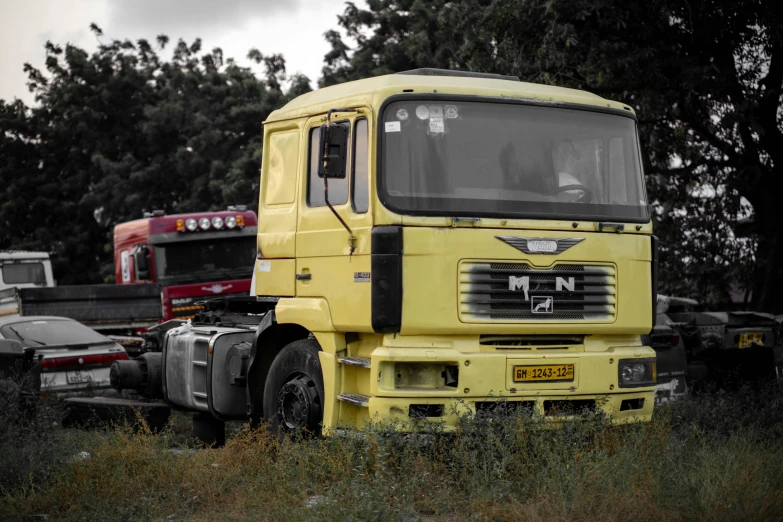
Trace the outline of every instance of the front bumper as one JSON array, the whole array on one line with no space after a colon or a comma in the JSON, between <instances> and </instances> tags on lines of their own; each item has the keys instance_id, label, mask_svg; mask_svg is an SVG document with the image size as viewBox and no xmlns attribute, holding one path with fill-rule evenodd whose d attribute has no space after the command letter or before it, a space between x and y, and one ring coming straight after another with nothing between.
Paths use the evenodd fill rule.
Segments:
<instances>
[{"instance_id":1,"label":"front bumper","mask_svg":"<svg viewBox=\"0 0 783 522\"><path fill-rule=\"evenodd\" d=\"M551 421L575 420L584 415L604 414L612 423L618 424L651 420L654 404L654 393L635 391L631 393L608 395L540 395L525 397L504 398L494 397L476 398L412 400L408 398L389 398L373 397L369 399L368 413L373 422L388 423L405 428L406 424L413 429L418 421L425 419L441 423L448 430L456 428L461 416L479 414L483 411L490 412L494 411L499 412L508 411L517 414L526 414ZM426 416L431 413L442 414L437 416Z\"/></svg>"},{"instance_id":2,"label":"front bumper","mask_svg":"<svg viewBox=\"0 0 783 522\"><path fill-rule=\"evenodd\" d=\"M655 386L621 388L618 382L619 360L655 358L655 351L645 346L605 346L587 351L578 348L514 350L472 350L467 346L455 349L432 343L432 348L381 346L367 352L368 368L357 368L337 364L336 387L348 400L338 401L334 417L327 416L335 427L360 426L368 422L397 424L399 429L416 429L404 426L412 421L424 418L441 422L448 430L456 426L460 416L492 409L500 402L514 409L552 420L564 420L576 418L586 411L605 415L614 423L650 421L655 401ZM514 380L514 367L527 365L574 365L573 379L556 382L518 382ZM446 386L440 370L458 368L458 380ZM409 368L422 367L421 375L405 374L405 364Z\"/></svg>"}]
</instances>

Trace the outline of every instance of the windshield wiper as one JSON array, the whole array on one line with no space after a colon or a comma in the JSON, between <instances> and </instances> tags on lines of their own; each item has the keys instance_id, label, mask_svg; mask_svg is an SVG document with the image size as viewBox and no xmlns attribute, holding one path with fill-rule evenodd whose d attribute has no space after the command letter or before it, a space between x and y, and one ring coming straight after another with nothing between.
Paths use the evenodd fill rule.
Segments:
<instances>
[{"instance_id":1,"label":"windshield wiper","mask_svg":"<svg viewBox=\"0 0 783 522\"><path fill-rule=\"evenodd\" d=\"M160 284L165 286L180 285L184 285L203 282L205 282L208 280L194 272L186 275L162 276L159 281Z\"/></svg>"},{"instance_id":2,"label":"windshield wiper","mask_svg":"<svg viewBox=\"0 0 783 522\"><path fill-rule=\"evenodd\" d=\"M235 279L248 279L252 277L252 268L223 268L221 269L201 270L197 272L193 272L187 275L169 276L165 276L160 279L160 284L167 286L193 284L198 283L213 282L215 277L230 276Z\"/></svg>"},{"instance_id":3,"label":"windshield wiper","mask_svg":"<svg viewBox=\"0 0 783 522\"><path fill-rule=\"evenodd\" d=\"M245 268L220 268L218 269L214 269L206 272L211 275L212 273L216 274L220 276L235 276L236 279L242 279L241 274L236 273L242 271L246 272L249 270ZM251 276L247 276L246 278Z\"/></svg>"},{"instance_id":4,"label":"windshield wiper","mask_svg":"<svg viewBox=\"0 0 783 522\"><path fill-rule=\"evenodd\" d=\"M42 346L46 345L40 341L33 339L29 339L24 337L14 328L12 326L8 326L8 329L14 333L21 341L28 342L33 342L37 343Z\"/></svg>"}]
</instances>

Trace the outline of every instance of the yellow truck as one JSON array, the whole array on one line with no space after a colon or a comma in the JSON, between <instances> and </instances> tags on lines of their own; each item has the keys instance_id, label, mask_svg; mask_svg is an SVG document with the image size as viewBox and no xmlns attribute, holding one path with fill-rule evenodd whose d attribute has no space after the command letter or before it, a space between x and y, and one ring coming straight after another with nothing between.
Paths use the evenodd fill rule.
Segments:
<instances>
[{"instance_id":1,"label":"yellow truck","mask_svg":"<svg viewBox=\"0 0 783 522\"><path fill-rule=\"evenodd\" d=\"M200 413L193 420L203 433L222 431L222 420L263 417L278 431L303 430L319 433L381 420L413 428L424 418L454 427L461 412L483 411L502 404L548 418L563 418L585 409L604 412L617 423L650 420L656 383L655 352L639 340L652 329L655 311L656 245L644 183L636 117L631 107L581 91L520 82L516 77L442 70L420 69L342 84L305 94L272 113L265 123L258 214L258 249L250 297L210 301L190 322L170 321L153 331L162 352L115 364L114 384L161 398L177 408Z\"/></svg>"}]
</instances>

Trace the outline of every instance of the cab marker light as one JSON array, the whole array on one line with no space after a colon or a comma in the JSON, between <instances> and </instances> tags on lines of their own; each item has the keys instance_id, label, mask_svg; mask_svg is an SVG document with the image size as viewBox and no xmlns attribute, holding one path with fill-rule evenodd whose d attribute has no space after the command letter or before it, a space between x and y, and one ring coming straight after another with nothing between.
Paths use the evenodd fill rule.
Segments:
<instances>
[{"instance_id":1,"label":"cab marker light","mask_svg":"<svg viewBox=\"0 0 783 522\"><path fill-rule=\"evenodd\" d=\"M180 219L179 218L176 222L176 228L177 232L184 232L186 229L184 220Z\"/></svg>"}]
</instances>

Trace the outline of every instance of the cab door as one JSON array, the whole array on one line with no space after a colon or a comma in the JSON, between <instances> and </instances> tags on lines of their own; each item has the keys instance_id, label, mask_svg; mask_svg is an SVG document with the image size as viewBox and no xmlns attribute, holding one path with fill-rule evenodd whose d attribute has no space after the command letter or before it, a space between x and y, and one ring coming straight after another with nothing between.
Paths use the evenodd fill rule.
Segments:
<instances>
[{"instance_id":1,"label":"cab door","mask_svg":"<svg viewBox=\"0 0 783 522\"><path fill-rule=\"evenodd\" d=\"M305 153L302 189L300 193L296 240L296 297L319 297L327 300L334 326L343 331L372 332L370 317L371 276L370 259L372 216L370 205L372 116L370 110L365 109L360 113L340 113L332 116L332 123L341 123L350 125L347 150L346 179L328 179L328 199L333 208L351 231L347 230L326 204L324 196L324 180L318 177L318 149L320 137L320 127L325 119L320 115L309 119L306 124L303 137Z\"/></svg>"}]
</instances>

